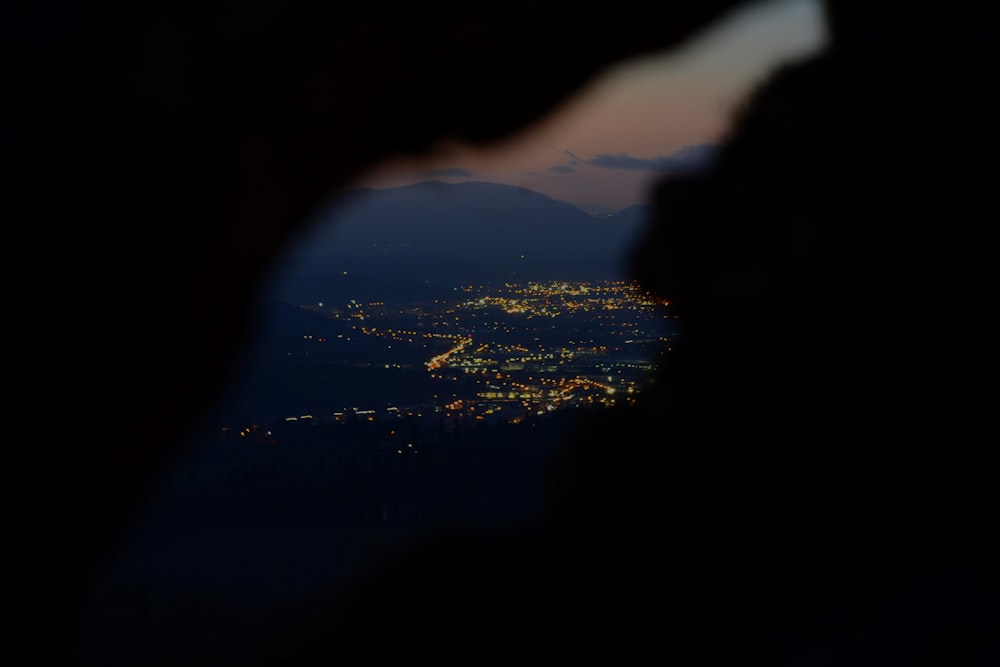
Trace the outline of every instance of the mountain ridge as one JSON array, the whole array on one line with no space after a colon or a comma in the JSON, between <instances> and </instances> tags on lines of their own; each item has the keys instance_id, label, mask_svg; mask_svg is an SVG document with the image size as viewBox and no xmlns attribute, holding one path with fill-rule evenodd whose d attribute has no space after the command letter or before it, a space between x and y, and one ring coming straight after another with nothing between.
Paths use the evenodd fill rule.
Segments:
<instances>
[{"instance_id":1,"label":"mountain ridge","mask_svg":"<svg viewBox=\"0 0 1000 667\"><path fill-rule=\"evenodd\" d=\"M646 205L634 205L608 216L593 216L574 205L523 187L480 181L451 184L438 181L427 181L395 188L355 188L332 198L313 216L312 226L287 252L273 275L283 285L312 283L313 287L338 275L351 274L395 281L459 284L468 280L624 279L628 276L627 257L645 222Z\"/></svg>"}]
</instances>

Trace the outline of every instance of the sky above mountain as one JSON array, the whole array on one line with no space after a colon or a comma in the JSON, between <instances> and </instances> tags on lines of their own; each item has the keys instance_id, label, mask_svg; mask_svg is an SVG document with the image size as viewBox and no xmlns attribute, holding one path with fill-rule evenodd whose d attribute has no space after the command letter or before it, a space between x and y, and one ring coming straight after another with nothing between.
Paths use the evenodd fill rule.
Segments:
<instances>
[{"instance_id":1,"label":"sky above mountain","mask_svg":"<svg viewBox=\"0 0 1000 667\"><path fill-rule=\"evenodd\" d=\"M821 50L826 40L821 8L817 0L765 0L728 16L674 52L633 61L608 70L580 94L536 126L496 146L441 145L434 155L402 157L388 162L365 174L353 187L397 187L431 179L447 182L487 181L523 187L575 205L594 213L609 213L645 201L650 183L666 174L697 168L711 159L712 147L723 141L734 111L754 86L777 67Z\"/></svg>"}]
</instances>

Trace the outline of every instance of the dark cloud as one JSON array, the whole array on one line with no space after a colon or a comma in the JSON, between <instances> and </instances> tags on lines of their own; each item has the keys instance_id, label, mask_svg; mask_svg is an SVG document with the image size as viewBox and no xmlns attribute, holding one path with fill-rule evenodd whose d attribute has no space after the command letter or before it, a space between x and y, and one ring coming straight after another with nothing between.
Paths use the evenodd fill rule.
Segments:
<instances>
[{"instance_id":1,"label":"dark cloud","mask_svg":"<svg viewBox=\"0 0 1000 667\"><path fill-rule=\"evenodd\" d=\"M577 171L575 167L568 165L561 164L551 167L551 171L564 174L574 173Z\"/></svg>"},{"instance_id":2,"label":"dark cloud","mask_svg":"<svg viewBox=\"0 0 1000 667\"><path fill-rule=\"evenodd\" d=\"M717 146L709 144L700 144L687 146L673 153L669 158L679 163L686 165L688 169L698 169L706 166L711 162L715 155L717 150Z\"/></svg>"},{"instance_id":3,"label":"dark cloud","mask_svg":"<svg viewBox=\"0 0 1000 667\"><path fill-rule=\"evenodd\" d=\"M613 154L599 154L587 160L588 164L598 167L615 169L657 171L672 172L696 170L707 166L715 151L715 147L711 145L697 145L686 147L668 156L658 156L651 158L639 158L631 156L626 153Z\"/></svg>"},{"instance_id":4,"label":"dark cloud","mask_svg":"<svg viewBox=\"0 0 1000 667\"><path fill-rule=\"evenodd\" d=\"M428 172L431 176L446 177L469 177L475 174L471 171L463 168L455 167L450 168L438 169L431 170Z\"/></svg>"},{"instance_id":5,"label":"dark cloud","mask_svg":"<svg viewBox=\"0 0 1000 667\"><path fill-rule=\"evenodd\" d=\"M615 154L599 154L591 158L587 161L589 165L605 168L616 169L639 170L651 170L658 169L657 162L660 158L645 159L633 157L625 153Z\"/></svg>"}]
</instances>

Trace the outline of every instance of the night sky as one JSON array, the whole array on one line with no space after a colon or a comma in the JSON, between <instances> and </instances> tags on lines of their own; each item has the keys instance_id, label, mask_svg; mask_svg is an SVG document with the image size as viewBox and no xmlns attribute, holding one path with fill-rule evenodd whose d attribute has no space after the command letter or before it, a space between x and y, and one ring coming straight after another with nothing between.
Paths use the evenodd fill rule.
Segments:
<instances>
[{"instance_id":1,"label":"night sky","mask_svg":"<svg viewBox=\"0 0 1000 667\"><path fill-rule=\"evenodd\" d=\"M669 171L693 167L706 155L705 148L723 139L735 109L753 87L782 63L797 60L822 48L826 41L821 5L813 0L772 0L733 13L676 51L633 61L610 69L576 97L537 126L500 145L474 148L457 144L441 146L439 158L393 160L363 177L359 185L370 187L392 187L430 179L449 182L490 181L528 188L596 213L613 212L646 200L646 191L652 181Z\"/></svg>"}]
</instances>

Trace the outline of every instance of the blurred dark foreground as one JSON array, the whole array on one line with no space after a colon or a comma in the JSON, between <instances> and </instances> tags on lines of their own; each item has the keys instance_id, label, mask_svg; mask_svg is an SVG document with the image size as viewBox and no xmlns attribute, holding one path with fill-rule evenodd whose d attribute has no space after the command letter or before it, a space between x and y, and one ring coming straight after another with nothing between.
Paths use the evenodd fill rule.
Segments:
<instances>
[{"instance_id":1,"label":"blurred dark foreground","mask_svg":"<svg viewBox=\"0 0 1000 667\"><path fill-rule=\"evenodd\" d=\"M278 248L322 196L388 155L422 152L443 136L487 144L541 117L608 64L676 45L738 4L716 2L589 9L558 2L495 8L450 2L435 8L372 6L10 3L2 11L6 92L7 230L3 261L7 329L2 531L8 664L72 664L121 608L134 615L109 663L306 664L360 658L369 664L497 664L528 659L584 664L983 665L999 663L993 397L997 396L995 175L981 157L995 153L994 22L977 4L960 2L928 9L891 1L874 7L830 0L831 46L812 60L781 70L748 101L711 172L664 183L634 266L640 281L684 307L686 348L662 369L661 389L638 413L581 420L547 492L542 519L524 531L449 535L377 567L342 594L245 610L246 624L229 624L204 590L132 588L93 614L87 597L128 533L162 467L220 390L236 356L257 282ZM143 633L178 608L190 614L175 635ZM252 635L259 650L242 656L240 639Z\"/></svg>"}]
</instances>

